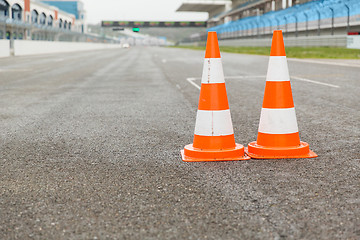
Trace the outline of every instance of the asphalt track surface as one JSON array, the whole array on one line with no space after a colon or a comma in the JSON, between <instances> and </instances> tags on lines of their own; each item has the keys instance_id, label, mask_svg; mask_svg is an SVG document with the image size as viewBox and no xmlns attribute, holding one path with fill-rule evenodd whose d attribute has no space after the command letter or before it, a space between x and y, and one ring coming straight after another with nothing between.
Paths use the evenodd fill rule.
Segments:
<instances>
[{"instance_id":1,"label":"asphalt track surface","mask_svg":"<svg viewBox=\"0 0 360 240\"><path fill-rule=\"evenodd\" d=\"M289 67L301 140L310 143L310 148L320 156L314 159L268 160L204 163L183 163L179 151L192 141L197 107L204 52L169 48L132 48L125 49L0 59L0 239L360 239L360 233L360 139L360 68L358 62L305 60L289 60ZM223 53L222 57L236 141L244 145L256 139L264 89L268 57Z\"/></svg>"}]
</instances>

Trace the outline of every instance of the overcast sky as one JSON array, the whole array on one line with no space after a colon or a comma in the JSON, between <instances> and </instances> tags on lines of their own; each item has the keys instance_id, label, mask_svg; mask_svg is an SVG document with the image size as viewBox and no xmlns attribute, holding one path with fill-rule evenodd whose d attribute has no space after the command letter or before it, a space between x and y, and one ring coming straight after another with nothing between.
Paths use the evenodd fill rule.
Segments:
<instances>
[{"instance_id":1,"label":"overcast sky","mask_svg":"<svg viewBox=\"0 0 360 240\"><path fill-rule=\"evenodd\" d=\"M138 21L142 20L147 21L171 21L169 20L180 21L190 20L197 21L202 21L207 20L208 13L182 12L176 12L176 10L184 0L100 0L83 0L84 6L87 13L87 23L99 23L103 20L134 20Z\"/></svg>"}]
</instances>

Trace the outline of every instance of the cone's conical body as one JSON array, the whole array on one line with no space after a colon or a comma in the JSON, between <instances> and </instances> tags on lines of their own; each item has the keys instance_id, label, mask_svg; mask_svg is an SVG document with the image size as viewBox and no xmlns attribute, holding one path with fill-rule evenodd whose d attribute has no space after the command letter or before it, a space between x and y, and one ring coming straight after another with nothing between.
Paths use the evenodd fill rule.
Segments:
<instances>
[{"instance_id":1,"label":"cone's conical body","mask_svg":"<svg viewBox=\"0 0 360 240\"><path fill-rule=\"evenodd\" d=\"M181 151L183 161L195 162L196 161L216 161L243 160L250 159L244 153L244 146L235 143L234 133L227 96L225 83L221 59L216 32L209 32L208 37L205 56L201 87L197 114L195 128L194 139L193 144L188 145Z\"/></svg>"},{"instance_id":2,"label":"cone's conical body","mask_svg":"<svg viewBox=\"0 0 360 240\"><path fill-rule=\"evenodd\" d=\"M308 144L300 141L298 128L293 99L287 62L283 38L282 31L274 31L266 81L263 105L260 118L257 141L248 144L247 154L253 158L306 158L318 156L310 150Z\"/></svg>"}]
</instances>

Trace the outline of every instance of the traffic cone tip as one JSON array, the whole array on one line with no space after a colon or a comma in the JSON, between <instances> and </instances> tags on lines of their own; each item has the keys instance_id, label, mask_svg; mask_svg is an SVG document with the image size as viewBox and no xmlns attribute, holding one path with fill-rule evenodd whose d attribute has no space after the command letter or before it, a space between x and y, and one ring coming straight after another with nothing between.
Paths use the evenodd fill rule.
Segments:
<instances>
[{"instance_id":1,"label":"traffic cone tip","mask_svg":"<svg viewBox=\"0 0 360 240\"><path fill-rule=\"evenodd\" d=\"M217 37L217 33L215 32L208 32L208 34L206 48L205 58L221 58L218 41Z\"/></svg>"},{"instance_id":2,"label":"traffic cone tip","mask_svg":"<svg viewBox=\"0 0 360 240\"><path fill-rule=\"evenodd\" d=\"M270 56L286 56L284 43L282 31L280 30L275 30L273 33L272 43Z\"/></svg>"}]
</instances>

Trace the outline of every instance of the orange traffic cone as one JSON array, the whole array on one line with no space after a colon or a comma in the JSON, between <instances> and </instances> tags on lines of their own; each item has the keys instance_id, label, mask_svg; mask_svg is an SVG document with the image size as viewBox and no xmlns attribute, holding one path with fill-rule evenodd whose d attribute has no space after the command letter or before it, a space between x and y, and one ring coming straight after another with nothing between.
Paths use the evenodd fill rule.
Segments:
<instances>
[{"instance_id":1,"label":"orange traffic cone","mask_svg":"<svg viewBox=\"0 0 360 240\"><path fill-rule=\"evenodd\" d=\"M181 152L183 161L190 162L213 161L246 160L251 159L244 154L244 148L242 145L235 143L234 133L227 96L225 83L221 59L216 32L209 32L207 42L205 58L203 70L201 88L193 144L187 145Z\"/></svg>"},{"instance_id":2,"label":"orange traffic cone","mask_svg":"<svg viewBox=\"0 0 360 240\"><path fill-rule=\"evenodd\" d=\"M273 35L271 51L268 68L265 91L258 132L257 141L249 143L247 150L247 154L253 158L267 159L286 158L313 158L318 156L309 149L308 143L300 141L298 128L293 99L283 38L282 31L277 29Z\"/></svg>"}]
</instances>

